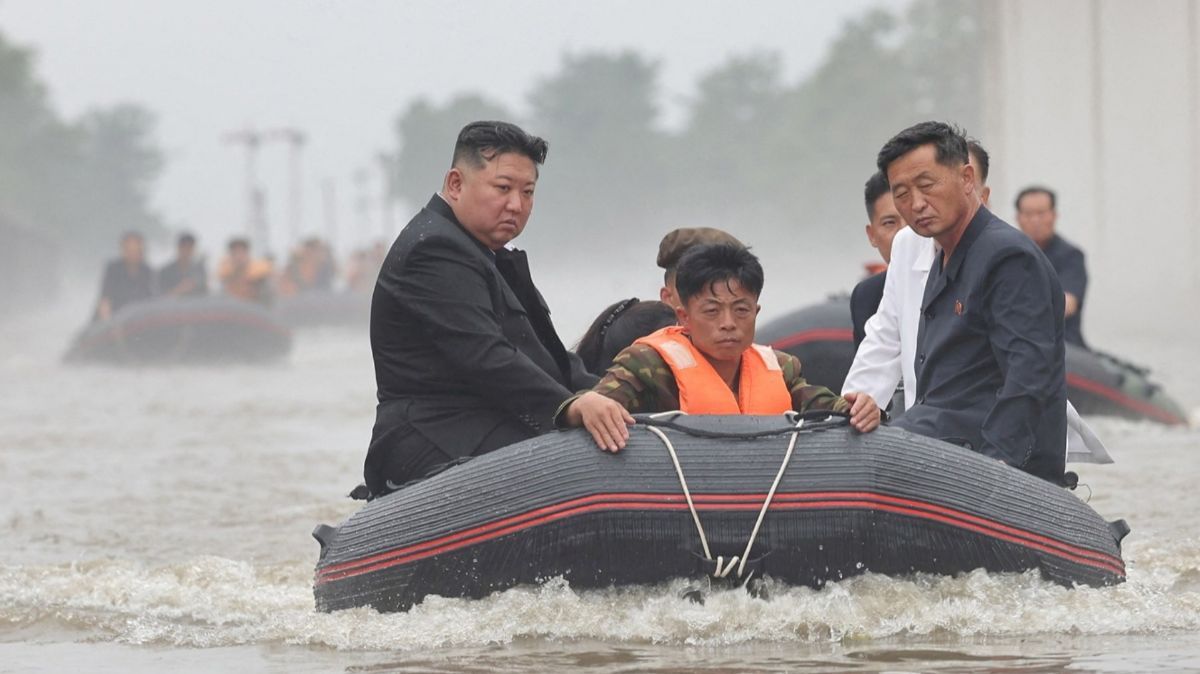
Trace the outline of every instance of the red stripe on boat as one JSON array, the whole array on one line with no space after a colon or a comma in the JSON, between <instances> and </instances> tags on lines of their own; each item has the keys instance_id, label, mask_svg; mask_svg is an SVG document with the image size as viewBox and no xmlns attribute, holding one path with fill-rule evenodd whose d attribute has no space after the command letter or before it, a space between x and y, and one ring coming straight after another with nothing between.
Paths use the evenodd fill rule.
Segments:
<instances>
[{"instance_id":1,"label":"red stripe on boat","mask_svg":"<svg viewBox=\"0 0 1200 674\"><path fill-rule=\"evenodd\" d=\"M1184 424L1185 420L1150 403L1133 398L1120 391L1080 375L1068 372L1065 377L1068 385L1103 397L1118 405L1170 425L1179 425Z\"/></svg>"},{"instance_id":2,"label":"red stripe on boat","mask_svg":"<svg viewBox=\"0 0 1200 674\"><path fill-rule=\"evenodd\" d=\"M776 349L785 350L791 347L812 342L822 341L853 342L853 333L851 328L824 328L802 331L776 340L769 345Z\"/></svg>"},{"instance_id":3,"label":"red stripe on boat","mask_svg":"<svg viewBox=\"0 0 1200 674\"><path fill-rule=\"evenodd\" d=\"M544 524L574 516L608 510L668 510L685 511L688 505L681 494L653 494L615 493L588 496L544 507L420 543L319 569L315 581L318 585L384 569L456 550ZM939 522L1040 551L1076 563L1108 571L1120 576L1125 576L1124 562L1118 557L1083 548L977 516L925 502L865 492L776 493L770 510L783 510L847 508L881 510ZM739 511L760 509L766 494L712 494L693 496L698 511Z\"/></svg>"}]
</instances>

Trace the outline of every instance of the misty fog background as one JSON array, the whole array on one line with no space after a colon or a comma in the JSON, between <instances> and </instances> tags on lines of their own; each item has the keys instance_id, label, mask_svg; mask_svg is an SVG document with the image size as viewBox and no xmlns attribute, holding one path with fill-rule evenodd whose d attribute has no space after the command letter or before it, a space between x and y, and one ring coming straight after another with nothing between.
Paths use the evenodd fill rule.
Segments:
<instances>
[{"instance_id":1,"label":"misty fog background","mask_svg":"<svg viewBox=\"0 0 1200 674\"><path fill-rule=\"evenodd\" d=\"M296 236L315 234L331 240L340 256L375 239L389 240L440 184L457 128L480 117L510 118L551 141L533 218L517 245L528 250L565 338L572 340L603 305L624 296L654 297L659 281L653 251L662 233L679 226L721 226L755 247L768 271L764 317L851 287L874 254L864 240L861 189L880 145L898 129L927 117L954 121L993 151L993 210L1012 222L1011 195L1033 181L1060 189L1060 231L1088 251L1093 283L1085 325L1116 333L1129 329L1131 311L1157 329L1178 329L1173 307L1195 305L1200 279L1191 261L1199 252L1196 160L1176 171L1169 192L1107 197L1132 186L1126 177L1197 146L1196 2L1171 0L1131 5L1084 0L1057 3L954 1L786 3L324 2L184 3L0 0L0 261L7 274L1 296L49 300L62 277L70 279L68 295L89 292L120 231L138 228L152 237L152 263L165 262L173 233L192 229L212 261L231 235L248 233L246 147L233 139L248 132L261 133L251 184L260 192L269 252L282 258ZM1145 120L1126 113L1124 90L1139 87L1158 99ZM1121 227L1139 226L1139 237L1125 242ZM1128 259L1137 260L1139 281L1129 282ZM1143 153L1148 131L1164 137ZM287 133L302 134L303 144L286 143Z\"/></svg>"},{"instance_id":2,"label":"misty fog background","mask_svg":"<svg viewBox=\"0 0 1200 674\"><path fill-rule=\"evenodd\" d=\"M904 659L913 669L1176 670L1200 663L1199 539L1187 514L1200 507L1193 487L1200 386L1200 0L803 0L204 0L0 0L0 532L0 669L151 671L327 671L345 667L454 669L490 661L522 666L804 668L815 662L878 670ZM229 236L250 234L245 139L258 137L252 186L260 195L271 253L282 263L295 236L329 237L343 263L353 248L394 234L440 185L459 126L481 116L510 118L551 141L532 219L520 240L565 342L573 342L600 309L620 297L655 298L662 278L653 263L659 238L671 228L713 224L753 245L767 267L763 320L853 286L876 253L866 244L861 190L881 143L905 125L928 117L958 122L991 150L992 209L1013 223L1012 196L1034 181L1059 190L1059 232L1086 250L1091 276L1084 321L1088 343L1153 369L1152 378L1191 414L1191 429L1095 416L1088 419L1118 461L1114 466L1079 466L1084 497L1106 518L1127 518L1135 530L1124 544L1131 582L1103 590L1053 588L1031 577L971 574L942 581L864 578L825 592L773 591L769 619L749 596L692 606L673 587L585 596L566 590L518 589L480 602L443 602L405 616L313 612L314 523L337 523L359 507L345 493L360 480L376 402L367 326L298 328L288 360L273 365L84 367L59 360L95 304L102 264L117 254L116 234L138 228L149 236L151 265L166 263L176 232L194 230L212 272Z\"/></svg>"},{"instance_id":3,"label":"misty fog background","mask_svg":"<svg viewBox=\"0 0 1200 674\"><path fill-rule=\"evenodd\" d=\"M228 141L233 132L296 129L307 134L297 199L282 143L262 142L253 181L264 195L270 252L285 253L292 233L325 235L341 249L392 236L440 184L455 133L465 122L482 117L514 119L552 142L533 220L518 245L530 249L540 278L569 273L580 283L552 299L567 333L617 295L653 296L658 284L653 251L661 234L677 226L713 225L733 231L768 257L776 294L799 281L801 300L844 287L873 255L862 240L861 188L881 139L948 101L961 101L943 112L970 129L979 115L969 93L976 66L936 58L961 48L977 31L977 3L830 3L797 9L762 3L739 7L715 4L703 18L687 3L651 9L621 2L563 8L531 1L497 8L410 4L400 12L365 3L264 3L230 12L124 4L21 3L0 4L0 35L11 117L0 124L14 152L4 152L3 213L34 247L58 250L59 265L89 282L121 230L141 229L158 242L160 261L173 231L196 230L210 254L248 226L242 147ZM311 114L360 119L399 73L443 72L441 80L390 90L372 112L377 126L347 136L344 149L317 129L338 127ZM359 86L330 87L339 59L371 68L342 78ZM392 22L374 44L353 33L370 19ZM839 250L850 260L835 278L823 277L843 264L809 266ZM451 64L424 56L414 34L435 36L427 55L442 51ZM180 133L172 114L211 114ZM70 62L112 66L81 79ZM912 47L934 35L942 47L935 55ZM192 72L203 45L211 73ZM43 42L22 43L21 26ZM274 97L289 103L281 109L261 102ZM161 79L178 63L177 82ZM312 67L314 49L326 70ZM138 90L133 81L162 89Z\"/></svg>"}]
</instances>

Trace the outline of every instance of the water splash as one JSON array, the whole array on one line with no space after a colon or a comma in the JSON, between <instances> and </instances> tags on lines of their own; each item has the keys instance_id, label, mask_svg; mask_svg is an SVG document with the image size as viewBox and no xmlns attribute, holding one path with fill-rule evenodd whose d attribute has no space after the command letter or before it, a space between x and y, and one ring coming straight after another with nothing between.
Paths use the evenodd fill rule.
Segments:
<instances>
[{"instance_id":1,"label":"water splash","mask_svg":"<svg viewBox=\"0 0 1200 674\"><path fill-rule=\"evenodd\" d=\"M182 563L149 567L123 559L34 567L0 567L0 621L13 628L120 643L204 647L270 643L316 645L345 650L419 650L504 644L523 639L580 640L706 646L725 646L757 642L841 643L914 636L944 639L1011 636L1156 634L1200 630L1200 544L1194 541L1165 550L1146 550L1149 557L1132 569L1129 582L1118 587L1067 589L1041 580L1036 574L992 575L979 571L955 577L924 576L898 580L869 573L816 590L769 584L770 600L759 600L738 589L711 590L703 606L681 598L683 580L655 586L575 592L560 578L539 586L515 588L478 600L431 597L405 614L380 614L367 608L324 614L313 611L310 566L297 564L260 566L217 557L202 557Z\"/></svg>"}]
</instances>

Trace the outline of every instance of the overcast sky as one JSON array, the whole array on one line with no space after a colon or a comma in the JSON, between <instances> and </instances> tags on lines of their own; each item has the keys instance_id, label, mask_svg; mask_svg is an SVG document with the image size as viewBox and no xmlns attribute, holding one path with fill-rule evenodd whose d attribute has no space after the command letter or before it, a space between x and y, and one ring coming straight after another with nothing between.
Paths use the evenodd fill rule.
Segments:
<instances>
[{"instance_id":1,"label":"overcast sky","mask_svg":"<svg viewBox=\"0 0 1200 674\"><path fill-rule=\"evenodd\" d=\"M154 200L169 221L220 239L240 230L244 221L242 153L221 141L222 133L242 127L298 127L311 137L304 155L304 227L312 231L323 226L319 186L327 179L337 184L338 219L345 227L353 223L351 176L381 150L393 148L392 122L407 103L422 96L440 102L459 92L478 91L522 113L531 84L557 70L563 53L630 48L660 61L665 125L676 124L698 77L735 54L774 50L783 56L786 79L793 80L815 67L844 22L881 0L709 2L701 0L521 0L502 2L439 0L0 0L0 28L9 40L38 50L38 71L60 112L72 117L91 107L131 100L159 115L158 139L169 162ZM285 146L279 143L262 149L258 177L265 188L276 239L282 234L287 179Z\"/></svg>"}]
</instances>

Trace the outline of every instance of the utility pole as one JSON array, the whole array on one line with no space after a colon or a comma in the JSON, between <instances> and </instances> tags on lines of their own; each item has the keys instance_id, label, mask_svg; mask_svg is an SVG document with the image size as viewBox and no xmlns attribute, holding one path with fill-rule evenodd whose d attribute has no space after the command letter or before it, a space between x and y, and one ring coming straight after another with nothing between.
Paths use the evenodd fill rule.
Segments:
<instances>
[{"instance_id":1,"label":"utility pole","mask_svg":"<svg viewBox=\"0 0 1200 674\"><path fill-rule=\"evenodd\" d=\"M355 186L355 194L354 207L356 216L359 242L361 245L365 241L370 241L372 237L371 227L369 189L370 175L367 168L358 168L352 175L352 180Z\"/></svg>"},{"instance_id":2,"label":"utility pole","mask_svg":"<svg viewBox=\"0 0 1200 674\"><path fill-rule=\"evenodd\" d=\"M250 126L242 130L227 132L223 137L224 142L243 146L245 150L244 184L246 209L245 224L245 233L251 240L259 255L266 255L269 251L269 239L265 211L265 195L257 182L257 154L263 140L262 134Z\"/></svg>"},{"instance_id":3,"label":"utility pole","mask_svg":"<svg viewBox=\"0 0 1200 674\"><path fill-rule=\"evenodd\" d=\"M322 201L326 238L331 248L336 250L338 242L337 200L336 184L332 178L327 178L322 181Z\"/></svg>"},{"instance_id":4,"label":"utility pole","mask_svg":"<svg viewBox=\"0 0 1200 674\"><path fill-rule=\"evenodd\" d=\"M301 155L307 140L307 135L302 130L292 127L283 127L265 132L265 138L273 140L281 140L288 145L289 178L288 183L288 230L291 244L295 244L300 238L302 230L302 221L303 195Z\"/></svg>"}]
</instances>

